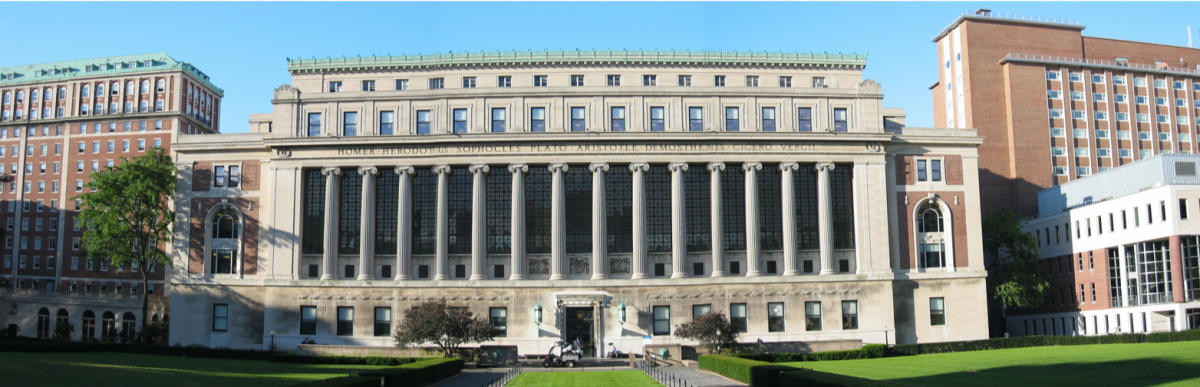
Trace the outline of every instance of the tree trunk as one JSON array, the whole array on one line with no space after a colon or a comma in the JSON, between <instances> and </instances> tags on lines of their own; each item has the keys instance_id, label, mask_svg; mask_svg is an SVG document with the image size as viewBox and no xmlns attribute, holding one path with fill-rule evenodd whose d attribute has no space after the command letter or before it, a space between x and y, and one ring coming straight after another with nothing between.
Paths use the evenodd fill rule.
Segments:
<instances>
[{"instance_id":1,"label":"tree trunk","mask_svg":"<svg viewBox=\"0 0 1200 387\"><path fill-rule=\"evenodd\" d=\"M143 323L142 328L139 332L138 336L143 344L148 344L146 341L145 332L149 322L147 315L148 313L148 276L147 272L148 268L147 264L141 264L141 270L143 286L141 287L142 309L142 319Z\"/></svg>"}]
</instances>

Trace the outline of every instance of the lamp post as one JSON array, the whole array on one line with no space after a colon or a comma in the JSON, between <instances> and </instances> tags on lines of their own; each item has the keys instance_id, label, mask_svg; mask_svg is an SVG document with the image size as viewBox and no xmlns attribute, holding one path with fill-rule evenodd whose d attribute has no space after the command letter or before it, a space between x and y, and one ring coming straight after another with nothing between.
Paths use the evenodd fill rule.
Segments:
<instances>
[{"instance_id":1,"label":"lamp post","mask_svg":"<svg viewBox=\"0 0 1200 387\"><path fill-rule=\"evenodd\" d=\"M539 303L533 307L533 317L534 321L537 326L537 331L538 337L540 337L540 325L543 321L542 316L542 307Z\"/></svg>"},{"instance_id":2,"label":"lamp post","mask_svg":"<svg viewBox=\"0 0 1200 387\"><path fill-rule=\"evenodd\" d=\"M275 351L276 347L274 341L275 331L272 330L270 333L271 337L270 346L270 351Z\"/></svg>"},{"instance_id":3,"label":"lamp post","mask_svg":"<svg viewBox=\"0 0 1200 387\"><path fill-rule=\"evenodd\" d=\"M888 328L885 324L884 328L885 336L885 345L886 347L889 343L888 342Z\"/></svg>"}]
</instances>

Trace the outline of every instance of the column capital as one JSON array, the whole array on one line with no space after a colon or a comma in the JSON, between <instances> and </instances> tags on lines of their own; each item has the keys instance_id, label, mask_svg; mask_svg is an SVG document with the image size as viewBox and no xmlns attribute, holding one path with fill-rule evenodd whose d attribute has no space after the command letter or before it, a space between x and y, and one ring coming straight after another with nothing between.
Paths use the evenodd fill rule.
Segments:
<instances>
[{"instance_id":1,"label":"column capital","mask_svg":"<svg viewBox=\"0 0 1200 387\"><path fill-rule=\"evenodd\" d=\"M834 170L836 168L836 164L829 162L817 162L814 168L818 171L826 171L826 172Z\"/></svg>"},{"instance_id":2,"label":"column capital","mask_svg":"<svg viewBox=\"0 0 1200 387\"><path fill-rule=\"evenodd\" d=\"M644 162L634 162L630 163L628 167L631 172L636 172L640 171L644 172L649 170L649 164Z\"/></svg>"},{"instance_id":3,"label":"column capital","mask_svg":"<svg viewBox=\"0 0 1200 387\"><path fill-rule=\"evenodd\" d=\"M668 164L668 169L672 172L682 172L688 170L688 164L681 162L673 162Z\"/></svg>"},{"instance_id":4,"label":"column capital","mask_svg":"<svg viewBox=\"0 0 1200 387\"><path fill-rule=\"evenodd\" d=\"M451 172L451 168L447 165L436 165L431 168L431 169L434 173L443 174L450 174Z\"/></svg>"},{"instance_id":5,"label":"column capital","mask_svg":"<svg viewBox=\"0 0 1200 387\"><path fill-rule=\"evenodd\" d=\"M547 166L549 171L553 173L562 172L566 172L569 170L569 166L565 163L552 163Z\"/></svg>"},{"instance_id":6,"label":"column capital","mask_svg":"<svg viewBox=\"0 0 1200 387\"><path fill-rule=\"evenodd\" d=\"M471 164L468 169L472 173L486 173L490 172L490 167L486 164Z\"/></svg>"},{"instance_id":7,"label":"column capital","mask_svg":"<svg viewBox=\"0 0 1200 387\"><path fill-rule=\"evenodd\" d=\"M784 172L789 172L793 171L798 170L799 166L798 162L781 162L779 165L779 169Z\"/></svg>"},{"instance_id":8,"label":"column capital","mask_svg":"<svg viewBox=\"0 0 1200 387\"><path fill-rule=\"evenodd\" d=\"M744 162L742 166L743 170L747 172L749 172L752 170L757 171L762 169L762 164L759 162Z\"/></svg>"},{"instance_id":9,"label":"column capital","mask_svg":"<svg viewBox=\"0 0 1200 387\"><path fill-rule=\"evenodd\" d=\"M325 167L321 169L321 173L326 176L331 175L339 175L343 172L342 171L340 167Z\"/></svg>"},{"instance_id":10,"label":"column capital","mask_svg":"<svg viewBox=\"0 0 1200 387\"><path fill-rule=\"evenodd\" d=\"M374 166L360 166L357 170L359 174L365 175L369 174L370 175L376 175L378 172L378 168Z\"/></svg>"},{"instance_id":11,"label":"column capital","mask_svg":"<svg viewBox=\"0 0 1200 387\"><path fill-rule=\"evenodd\" d=\"M394 172L400 175L411 174L415 173L415 169L411 166L397 166L394 168Z\"/></svg>"},{"instance_id":12,"label":"column capital","mask_svg":"<svg viewBox=\"0 0 1200 387\"><path fill-rule=\"evenodd\" d=\"M723 171L725 168L725 163L717 161L712 161L714 162L709 162L707 165L707 170L711 172L719 171Z\"/></svg>"},{"instance_id":13,"label":"column capital","mask_svg":"<svg viewBox=\"0 0 1200 387\"><path fill-rule=\"evenodd\" d=\"M507 169L512 173L517 173L518 171L522 173L527 173L529 168L527 164L519 163L515 164L510 164Z\"/></svg>"},{"instance_id":14,"label":"column capital","mask_svg":"<svg viewBox=\"0 0 1200 387\"><path fill-rule=\"evenodd\" d=\"M602 162L600 163L591 163L589 166L589 170L594 173L599 172L607 172L610 168L608 164Z\"/></svg>"}]
</instances>

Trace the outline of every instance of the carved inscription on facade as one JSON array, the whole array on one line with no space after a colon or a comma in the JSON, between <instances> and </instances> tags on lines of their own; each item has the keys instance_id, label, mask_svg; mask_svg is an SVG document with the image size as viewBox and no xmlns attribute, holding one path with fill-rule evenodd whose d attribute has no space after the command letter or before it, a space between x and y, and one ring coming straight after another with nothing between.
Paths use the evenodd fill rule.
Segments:
<instances>
[{"instance_id":1,"label":"carved inscription on facade","mask_svg":"<svg viewBox=\"0 0 1200 387\"><path fill-rule=\"evenodd\" d=\"M844 151L843 149L829 146L819 147L816 142L778 143L733 143L699 144L676 143L642 144L547 144L497 145L428 146L360 147L342 147L336 149L338 156L411 156L449 154L549 154L614 153L626 154L631 153L676 153L699 152L790 152ZM276 152L283 157L287 157L281 152Z\"/></svg>"}]
</instances>

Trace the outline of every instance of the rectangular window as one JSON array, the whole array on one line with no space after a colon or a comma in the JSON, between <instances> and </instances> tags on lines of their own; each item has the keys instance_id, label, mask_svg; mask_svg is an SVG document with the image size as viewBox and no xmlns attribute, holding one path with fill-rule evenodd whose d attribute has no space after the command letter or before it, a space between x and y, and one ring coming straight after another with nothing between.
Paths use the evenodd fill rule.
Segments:
<instances>
[{"instance_id":1,"label":"rectangular window","mask_svg":"<svg viewBox=\"0 0 1200 387\"><path fill-rule=\"evenodd\" d=\"M572 86L581 87L579 86L584 86L584 76L582 75L571 75L570 78L570 85Z\"/></svg>"},{"instance_id":2,"label":"rectangular window","mask_svg":"<svg viewBox=\"0 0 1200 387\"><path fill-rule=\"evenodd\" d=\"M731 275L736 275L740 274L740 262L738 261L731 261L729 264L730 270L729 270Z\"/></svg>"},{"instance_id":3,"label":"rectangular window","mask_svg":"<svg viewBox=\"0 0 1200 387\"><path fill-rule=\"evenodd\" d=\"M746 76L745 79L745 86L748 87L758 87L759 85L759 77L757 76Z\"/></svg>"},{"instance_id":4,"label":"rectangular window","mask_svg":"<svg viewBox=\"0 0 1200 387\"><path fill-rule=\"evenodd\" d=\"M467 133L467 109L453 109L453 118L453 133Z\"/></svg>"},{"instance_id":5,"label":"rectangular window","mask_svg":"<svg viewBox=\"0 0 1200 387\"><path fill-rule=\"evenodd\" d=\"M621 86L621 76L619 75L607 75L606 80L607 87L608 86Z\"/></svg>"},{"instance_id":6,"label":"rectangular window","mask_svg":"<svg viewBox=\"0 0 1200 387\"><path fill-rule=\"evenodd\" d=\"M394 135L394 111L380 111L380 135Z\"/></svg>"},{"instance_id":7,"label":"rectangular window","mask_svg":"<svg viewBox=\"0 0 1200 387\"><path fill-rule=\"evenodd\" d=\"M1188 215L1187 200L1185 199L1179 199L1179 209L1180 219L1188 219ZM1165 213L1164 216L1165 218Z\"/></svg>"},{"instance_id":8,"label":"rectangular window","mask_svg":"<svg viewBox=\"0 0 1200 387\"><path fill-rule=\"evenodd\" d=\"M704 263L700 262L694 262L693 265L693 271L692 275L695 277L700 277L704 275Z\"/></svg>"},{"instance_id":9,"label":"rectangular window","mask_svg":"<svg viewBox=\"0 0 1200 387\"><path fill-rule=\"evenodd\" d=\"M531 108L531 132L545 132L545 108L539 107Z\"/></svg>"},{"instance_id":10,"label":"rectangular window","mask_svg":"<svg viewBox=\"0 0 1200 387\"><path fill-rule=\"evenodd\" d=\"M765 107L762 110L762 130L771 132L776 131L775 108Z\"/></svg>"},{"instance_id":11,"label":"rectangular window","mask_svg":"<svg viewBox=\"0 0 1200 387\"><path fill-rule=\"evenodd\" d=\"M927 174L926 170L927 160L917 160L917 181L927 181Z\"/></svg>"},{"instance_id":12,"label":"rectangular window","mask_svg":"<svg viewBox=\"0 0 1200 387\"><path fill-rule=\"evenodd\" d=\"M847 109L843 108L834 108L834 132L848 132L847 113Z\"/></svg>"},{"instance_id":13,"label":"rectangular window","mask_svg":"<svg viewBox=\"0 0 1200 387\"><path fill-rule=\"evenodd\" d=\"M1047 95L1049 99L1061 99L1062 95L1061 96L1061 91L1057 90L1047 90Z\"/></svg>"},{"instance_id":14,"label":"rectangular window","mask_svg":"<svg viewBox=\"0 0 1200 387\"><path fill-rule=\"evenodd\" d=\"M730 304L730 322L736 332L746 333L748 327L746 313L747 311L746 304L742 303L735 304Z\"/></svg>"},{"instance_id":15,"label":"rectangular window","mask_svg":"<svg viewBox=\"0 0 1200 387\"><path fill-rule=\"evenodd\" d=\"M1075 100L1080 101L1084 100L1084 93L1082 92L1070 92L1070 94L1071 100Z\"/></svg>"},{"instance_id":16,"label":"rectangular window","mask_svg":"<svg viewBox=\"0 0 1200 387\"><path fill-rule=\"evenodd\" d=\"M444 79L442 78L434 78L429 80L429 89L433 90L438 89L443 89L444 87Z\"/></svg>"},{"instance_id":17,"label":"rectangular window","mask_svg":"<svg viewBox=\"0 0 1200 387\"><path fill-rule=\"evenodd\" d=\"M476 86L476 77L463 77L462 80L462 88L475 88Z\"/></svg>"},{"instance_id":18,"label":"rectangular window","mask_svg":"<svg viewBox=\"0 0 1200 387\"><path fill-rule=\"evenodd\" d=\"M858 316L859 314L857 301L841 301L842 309L842 319L843 321L842 330L851 330L858 329Z\"/></svg>"},{"instance_id":19,"label":"rectangular window","mask_svg":"<svg viewBox=\"0 0 1200 387\"><path fill-rule=\"evenodd\" d=\"M656 75L643 75L643 86L656 86L657 84L657 79Z\"/></svg>"},{"instance_id":20,"label":"rectangular window","mask_svg":"<svg viewBox=\"0 0 1200 387\"><path fill-rule=\"evenodd\" d=\"M497 87L506 88L508 88L512 86L512 77L510 76L499 76L497 79Z\"/></svg>"},{"instance_id":21,"label":"rectangular window","mask_svg":"<svg viewBox=\"0 0 1200 387\"><path fill-rule=\"evenodd\" d=\"M670 335L670 306L653 306L653 335Z\"/></svg>"},{"instance_id":22,"label":"rectangular window","mask_svg":"<svg viewBox=\"0 0 1200 387\"><path fill-rule=\"evenodd\" d=\"M224 166L216 166L214 172L214 180L213 178L214 187L224 187L226 178L225 174L226 174Z\"/></svg>"},{"instance_id":23,"label":"rectangular window","mask_svg":"<svg viewBox=\"0 0 1200 387\"><path fill-rule=\"evenodd\" d=\"M930 160L930 175L931 181L937 182L942 181L942 171L941 160Z\"/></svg>"},{"instance_id":24,"label":"rectangular window","mask_svg":"<svg viewBox=\"0 0 1200 387\"><path fill-rule=\"evenodd\" d=\"M421 110L417 111L416 118L416 122L417 130L416 134L431 134L431 114L429 110Z\"/></svg>"},{"instance_id":25,"label":"rectangular window","mask_svg":"<svg viewBox=\"0 0 1200 387\"><path fill-rule=\"evenodd\" d=\"M1107 120L1108 118L1108 112L1098 111L1094 113L1094 119L1099 120Z\"/></svg>"},{"instance_id":26,"label":"rectangular window","mask_svg":"<svg viewBox=\"0 0 1200 387\"><path fill-rule=\"evenodd\" d=\"M408 90L408 80L406 79L399 79L395 81L395 90L400 91Z\"/></svg>"},{"instance_id":27,"label":"rectangular window","mask_svg":"<svg viewBox=\"0 0 1200 387\"><path fill-rule=\"evenodd\" d=\"M361 82L361 87L362 91L366 92L375 91L375 81L373 80L365 80Z\"/></svg>"},{"instance_id":28,"label":"rectangular window","mask_svg":"<svg viewBox=\"0 0 1200 387\"><path fill-rule=\"evenodd\" d=\"M308 136L312 137L321 136L321 113L308 113Z\"/></svg>"},{"instance_id":29,"label":"rectangular window","mask_svg":"<svg viewBox=\"0 0 1200 387\"><path fill-rule=\"evenodd\" d=\"M650 107L650 131L665 131L665 107Z\"/></svg>"},{"instance_id":30,"label":"rectangular window","mask_svg":"<svg viewBox=\"0 0 1200 387\"><path fill-rule=\"evenodd\" d=\"M391 308L387 307L375 307L374 328L373 335L377 337L382 337L391 336L392 333L391 328L391 323L392 319Z\"/></svg>"},{"instance_id":31,"label":"rectangular window","mask_svg":"<svg viewBox=\"0 0 1200 387\"><path fill-rule=\"evenodd\" d=\"M625 107L611 107L610 125L611 131L625 131Z\"/></svg>"},{"instance_id":32,"label":"rectangular window","mask_svg":"<svg viewBox=\"0 0 1200 387\"><path fill-rule=\"evenodd\" d=\"M1092 82L1095 83L1104 83L1104 75L1094 74L1091 77Z\"/></svg>"},{"instance_id":33,"label":"rectangular window","mask_svg":"<svg viewBox=\"0 0 1200 387\"><path fill-rule=\"evenodd\" d=\"M353 321L354 311L353 307L337 307L337 319L336 334L339 336L349 336L353 335Z\"/></svg>"},{"instance_id":34,"label":"rectangular window","mask_svg":"<svg viewBox=\"0 0 1200 387\"><path fill-rule=\"evenodd\" d=\"M818 331L822 330L821 312L822 314L821 306L821 302L817 301L818 302L805 302L806 332L807 331Z\"/></svg>"},{"instance_id":35,"label":"rectangular window","mask_svg":"<svg viewBox=\"0 0 1200 387\"><path fill-rule=\"evenodd\" d=\"M779 87L784 87L788 88L792 87L792 77L790 76L780 76L779 79Z\"/></svg>"},{"instance_id":36,"label":"rectangular window","mask_svg":"<svg viewBox=\"0 0 1200 387\"><path fill-rule=\"evenodd\" d=\"M1059 72L1053 71L1047 71L1046 74L1046 79L1049 80L1059 80L1060 74Z\"/></svg>"},{"instance_id":37,"label":"rectangular window","mask_svg":"<svg viewBox=\"0 0 1200 387\"><path fill-rule=\"evenodd\" d=\"M703 107L689 107L689 131L703 131Z\"/></svg>"},{"instance_id":38,"label":"rectangular window","mask_svg":"<svg viewBox=\"0 0 1200 387\"><path fill-rule=\"evenodd\" d=\"M797 116L798 130L802 132L812 132L812 113L811 115L812 108L803 107L798 109Z\"/></svg>"},{"instance_id":39,"label":"rectangular window","mask_svg":"<svg viewBox=\"0 0 1200 387\"><path fill-rule=\"evenodd\" d=\"M714 76L714 86L720 87L724 87L726 84L726 77L723 75L718 75Z\"/></svg>"},{"instance_id":40,"label":"rectangular window","mask_svg":"<svg viewBox=\"0 0 1200 387\"><path fill-rule=\"evenodd\" d=\"M575 132L579 132L586 131L585 120L586 115L586 111L584 107L571 107L570 111L571 115L571 131Z\"/></svg>"},{"instance_id":41,"label":"rectangular window","mask_svg":"<svg viewBox=\"0 0 1200 387\"><path fill-rule=\"evenodd\" d=\"M357 128L357 112L344 112L343 127L343 136L354 136L358 135Z\"/></svg>"},{"instance_id":42,"label":"rectangular window","mask_svg":"<svg viewBox=\"0 0 1200 387\"><path fill-rule=\"evenodd\" d=\"M740 131L739 118L739 109L736 107L726 107L726 118L725 116L726 125L725 127L726 131Z\"/></svg>"},{"instance_id":43,"label":"rectangular window","mask_svg":"<svg viewBox=\"0 0 1200 387\"><path fill-rule=\"evenodd\" d=\"M767 307L768 332L785 332L785 322L784 303L768 303Z\"/></svg>"},{"instance_id":44,"label":"rectangular window","mask_svg":"<svg viewBox=\"0 0 1200 387\"><path fill-rule=\"evenodd\" d=\"M930 319L931 325L935 326L946 325L945 314L944 298L940 297L935 298L930 298Z\"/></svg>"},{"instance_id":45,"label":"rectangular window","mask_svg":"<svg viewBox=\"0 0 1200 387\"><path fill-rule=\"evenodd\" d=\"M679 75L677 79L678 81L678 86L691 86L691 76L689 75Z\"/></svg>"},{"instance_id":46,"label":"rectangular window","mask_svg":"<svg viewBox=\"0 0 1200 387\"><path fill-rule=\"evenodd\" d=\"M542 75L535 75L534 78L534 87L544 87L548 86L548 76Z\"/></svg>"},{"instance_id":47,"label":"rectangular window","mask_svg":"<svg viewBox=\"0 0 1200 387\"><path fill-rule=\"evenodd\" d=\"M491 131L495 133L499 133L506 132L506 108L492 108L492 114Z\"/></svg>"},{"instance_id":48,"label":"rectangular window","mask_svg":"<svg viewBox=\"0 0 1200 387\"><path fill-rule=\"evenodd\" d=\"M507 337L507 308L501 307L493 307L489 309L489 318L495 337Z\"/></svg>"},{"instance_id":49,"label":"rectangular window","mask_svg":"<svg viewBox=\"0 0 1200 387\"><path fill-rule=\"evenodd\" d=\"M316 314L316 306L301 306L300 315L300 324L299 335L316 335L316 330L317 319Z\"/></svg>"},{"instance_id":50,"label":"rectangular window","mask_svg":"<svg viewBox=\"0 0 1200 387\"><path fill-rule=\"evenodd\" d=\"M341 92L342 86L342 82L338 81L330 81L329 84L329 92L333 93L334 92Z\"/></svg>"},{"instance_id":51,"label":"rectangular window","mask_svg":"<svg viewBox=\"0 0 1200 387\"><path fill-rule=\"evenodd\" d=\"M228 328L228 304L213 304L213 311L212 330L216 332L225 332Z\"/></svg>"}]
</instances>

